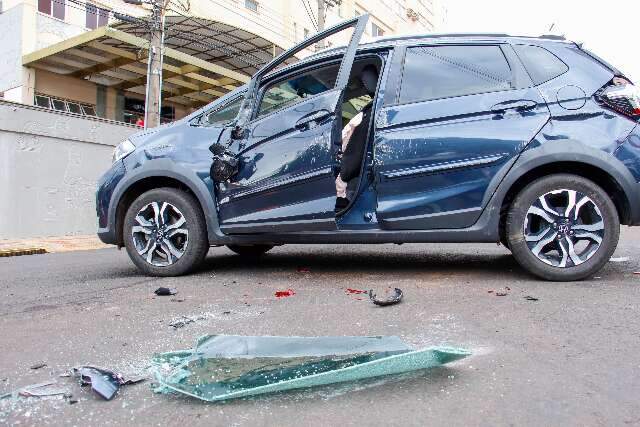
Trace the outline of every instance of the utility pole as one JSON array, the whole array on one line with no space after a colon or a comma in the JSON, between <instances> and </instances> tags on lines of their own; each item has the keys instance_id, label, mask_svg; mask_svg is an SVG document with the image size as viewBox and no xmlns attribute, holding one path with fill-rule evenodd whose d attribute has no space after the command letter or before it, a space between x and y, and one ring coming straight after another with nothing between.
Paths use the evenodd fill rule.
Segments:
<instances>
[{"instance_id":1,"label":"utility pole","mask_svg":"<svg viewBox=\"0 0 640 427\"><path fill-rule=\"evenodd\" d=\"M325 12L328 7L333 7L341 5L341 0L317 0L318 8L318 15L317 19L318 27L318 32L324 31L325 27ZM316 49L317 51L321 50L325 48L325 40L323 39L316 44Z\"/></svg>"},{"instance_id":2,"label":"utility pole","mask_svg":"<svg viewBox=\"0 0 640 427\"><path fill-rule=\"evenodd\" d=\"M127 3L136 5L149 4L151 8L150 31L150 43L147 61L147 77L145 99L145 106L144 129L160 126L163 58L165 15L169 0L123 0Z\"/></svg>"},{"instance_id":3,"label":"utility pole","mask_svg":"<svg viewBox=\"0 0 640 427\"><path fill-rule=\"evenodd\" d=\"M145 105L145 128L156 127L160 125L163 57L164 33L165 9L165 0L152 0L151 36L148 60L147 81L147 87Z\"/></svg>"}]
</instances>

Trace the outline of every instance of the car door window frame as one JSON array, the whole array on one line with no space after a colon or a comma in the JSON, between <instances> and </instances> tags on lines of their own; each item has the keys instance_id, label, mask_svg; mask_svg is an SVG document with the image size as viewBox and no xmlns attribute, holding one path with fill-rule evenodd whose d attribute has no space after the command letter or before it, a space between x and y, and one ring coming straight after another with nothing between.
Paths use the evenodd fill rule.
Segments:
<instances>
[{"instance_id":1,"label":"car door window frame","mask_svg":"<svg viewBox=\"0 0 640 427\"><path fill-rule=\"evenodd\" d=\"M260 87L257 93L255 107L251 116L251 120L248 124L256 122L272 115L294 106L330 92L336 90L335 86L325 91L313 95L306 98L302 98L294 103L286 105L282 107L272 111L265 115L259 116L259 109L265 94L266 90L274 85L313 70L341 63L343 56L334 56L329 58L325 58L321 61L311 64L305 64L305 66L291 70L287 70L287 72L274 76L265 81ZM338 75L336 73L336 80Z\"/></svg>"},{"instance_id":2,"label":"car door window frame","mask_svg":"<svg viewBox=\"0 0 640 427\"><path fill-rule=\"evenodd\" d=\"M406 105L455 98L465 96L470 96L515 90L524 87L529 87L528 83L523 72L522 65L518 63L512 47L507 42L488 42L486 43L478 42L472 43L419 43L403 46L402 53L401 66L398 78L395 96L395 102L391 105ZM401 102L400 98L403 83L404 83L406 67L406 56L410 48L427 47L446 47L449 46L457 46L461 47L474 46L488 46L499 47L510 70L510 88L506 89L443 97L434 99L416 100L408 102Z\"/></svg>"},{"instance_id":3,"label":"car door window frame","mask_svg":"<svg viewBox=\"0 0 640 427\"><path fill-rule=\"evenodd\" d=\"M341 57L341 63L336 80L335 89L340 89L347 84L351 68L345 69L344 64L353 61L360 40L365 30L370 15L366 13L360 16L337 24L332 27L317 34L294 46L277 57L256 72L249 83L247 91L239 113L236 119L236 127L242 128L249 124L255 116L258 102L257 101L259 91L263 78L290 57L321 40L332 35L353 27L353 31L351 35L349 43Z\"/></svg>"}]
</instances>

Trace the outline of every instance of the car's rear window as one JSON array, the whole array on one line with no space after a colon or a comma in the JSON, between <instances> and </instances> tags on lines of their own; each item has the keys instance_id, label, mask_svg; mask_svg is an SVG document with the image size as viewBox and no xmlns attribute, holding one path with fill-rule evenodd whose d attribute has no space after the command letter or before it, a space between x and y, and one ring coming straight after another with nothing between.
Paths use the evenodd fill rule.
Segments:
<instances>
[{"instance_id":1,"label":"car's rear window","mask_svg":"<svg viewBox=\"0 0 640 427\"><path fill-rule=\"evenodd\" d=\"M534 84L539 85L555 78L563 74L568 70L568 66L555 55L542 47L530 45L513 45L514 49L527 70Z\"/></svg>"},{"instance_id":2,"label":"car's rear window","mask_svg":"<svg viewBox=\"0 0 640 427\"><path fill-rule=\"evenodd\" d=\"M400 103L406 103L424 101L504 90L511 89L511 71L508 63L499 46L483 45L461 46L423 46L407 48L400 93Z\"/></svg>"}]
</instances>

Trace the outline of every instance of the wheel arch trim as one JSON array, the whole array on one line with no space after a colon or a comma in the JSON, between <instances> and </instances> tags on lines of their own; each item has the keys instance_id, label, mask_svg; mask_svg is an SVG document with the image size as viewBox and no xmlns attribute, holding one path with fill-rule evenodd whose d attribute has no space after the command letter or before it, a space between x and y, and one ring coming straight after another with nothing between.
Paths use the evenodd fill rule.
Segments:
<instances>
[{"instance_id":1,"label":"wheel arch trim","mask_svg":"<svg viewBox=\"0 0 640 427\"><path fill-rule=\"evenodd\" d=\"M622 213L630 224L640 223L640 187L624 164L609 153L586 145L580 141L566 139L548 142L540 146L526 150L520 156L506 175L489 201L494 206L501 207L518 181L527 174L536 170L557 165L569 163L596 168L610 177L621 189L629 212ZM594 180L595 184L601 184Z\"/></svg>"},{"instance_id":2,"label":"wheel arch trim","mask_svg":"<svg viewBox=\"0 0 640 427\"><path fill-rule=\"evenodd\" d=\"M134 173L127 173L122 181L118 183L111 197L108 216L108 229L113 232L114 241L118 242L120 239L117 235L117 215L119 207L128 192L137 184L150 178L167 178L179 182L191 191L197 199L205 217L209 242L216 240L216 235L222 235L219 226L213 191L209 190L204 181L193 171L178 165L169 159L162 158L149 161L133 170Z\"/></svg>"}]
</instances>

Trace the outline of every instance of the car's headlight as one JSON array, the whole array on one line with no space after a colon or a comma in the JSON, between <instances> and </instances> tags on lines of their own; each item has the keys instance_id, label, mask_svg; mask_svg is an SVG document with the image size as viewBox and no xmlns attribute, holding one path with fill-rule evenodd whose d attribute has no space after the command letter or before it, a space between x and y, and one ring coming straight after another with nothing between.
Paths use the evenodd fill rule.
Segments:
<instances>
[{"instance_id":1,"label":"car's headlight","mask_svg":"<svg viewBox=\"0 0 640 427\"><path fill-rule=\"evenodd\" d=\"M117 161L122 159L128 155L135 150L135 145L128 140L121 143L115 148L112 159L114 163Z\"/></svg>"}]
</instances>

